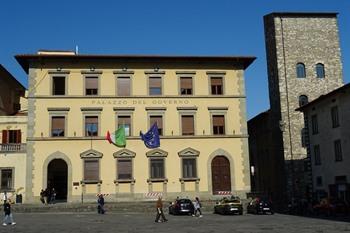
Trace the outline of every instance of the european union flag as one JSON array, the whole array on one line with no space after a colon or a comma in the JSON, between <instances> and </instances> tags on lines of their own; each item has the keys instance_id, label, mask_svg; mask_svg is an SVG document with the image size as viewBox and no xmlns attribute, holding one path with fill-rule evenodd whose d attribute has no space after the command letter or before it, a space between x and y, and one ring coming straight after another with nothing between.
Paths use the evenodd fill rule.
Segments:
<instances>
[{"instance_id":1,"label":"european union flag","mask_svg":"<svg viewBox=\"0 0 350 233\"><path fill-rule=\"evenodd\" d=\"M149 131L144 134L140 131L141 140L143 140L146 147L149 148L156 148L160 146L160 141L157 124L155 122L150 129L149 130Z\"/></svg>"}]
</instances>

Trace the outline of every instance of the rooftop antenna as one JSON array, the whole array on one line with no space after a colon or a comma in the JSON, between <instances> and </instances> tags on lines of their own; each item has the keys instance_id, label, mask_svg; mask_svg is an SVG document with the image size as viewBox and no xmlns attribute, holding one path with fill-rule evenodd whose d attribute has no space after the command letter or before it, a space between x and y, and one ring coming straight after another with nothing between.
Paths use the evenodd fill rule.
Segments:
<instances>
[{"instance_id":1,"label":"rooftop antenna","mask_svg":"<svg viewBox=\"0 0 350 233\"><path fill-rule=\"evenodd\" d=\"M78 45L76 45L75 48L75 54L78 55Z\"/></svg>"}]
</instances>

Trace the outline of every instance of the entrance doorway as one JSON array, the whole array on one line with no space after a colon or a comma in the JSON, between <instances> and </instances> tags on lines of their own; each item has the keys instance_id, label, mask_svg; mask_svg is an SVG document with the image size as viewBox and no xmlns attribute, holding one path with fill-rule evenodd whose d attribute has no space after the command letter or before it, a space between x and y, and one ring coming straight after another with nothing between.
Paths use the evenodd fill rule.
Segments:
<instances>
[{"instance_id":1,"label":"entrance doorway","mask_svg":"<svg viewBox=\"0 0 350 233\"><path fill-rule=\"evenodd\" d=\"M224 156L216 156L212 161L211 165L212 177L212 184L213 194L215 195L222 191L231 191L231 181L230 164L229 160Z\"/></svg>"},{"instance_id":2,"label":"entrance doorway","mask_svg":"<svg viewBox=\"0 0 350 233\"><path fill-rule=\"evenodd\" d=\"M50 162L48 166L47 187L51 191L53 187L54 188L57 194L56 196L56 200L59 201L67 201L67 195L68 175L68 167L66 163L63 159L55 159Z\"/></svg>"}]
</instances>

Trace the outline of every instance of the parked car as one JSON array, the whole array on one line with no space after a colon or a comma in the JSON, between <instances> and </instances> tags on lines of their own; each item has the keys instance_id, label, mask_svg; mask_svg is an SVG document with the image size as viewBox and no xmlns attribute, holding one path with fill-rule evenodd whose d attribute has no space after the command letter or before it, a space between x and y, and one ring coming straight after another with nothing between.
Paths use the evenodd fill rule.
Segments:
<instances>
[{"instance_id":1,"label":"parked car","mask_svg":"<svg viewBox=\"0 0 350 233\"><path fill-rule=\"evenodd\" d=\"M221 214L237 214L242 215L243 213L243 206L241 201L239 197L232 196L230 197L225 197L223 198L215 204L214 209L214 213Z\"/></svg>"},{"instance_id":2,"label":"parked car","mask_svg":"<svg viewBox=\"0 0 350 233\"><path fill-rule=\"evenodd\" d=\"M170 204L169 209L169 214L177 215L181 215L185 214L190 215L194 214L194 206L191 200L189 199L183 198L175 200L173 203Z\"/></svg>"},{"instance_id":3,"label":"parked car","mask_svg":"<svg viewBox=\"0 0 350 233\"><path fill-rule=\"evenodd\" d=\"M339 200L334 200L326 198L323 198L319 203L313 206L313 212L317 215L329 215L344 214L348 214L349 210L349 206L343 201Z\"/></svg>"},{"instance_id":4,"label":"parked car","mask_svg":"<svg viewBox=\"0 0 350 233\"><path fill-rule=\"evenodd\" d=\"M264 198L259 197L255 198L248 204L247 209L247 213L258 214L268 214L266 213L274 214L274 212L272 207L272 203L268 198Z\"/></svg>"}]
</instances>

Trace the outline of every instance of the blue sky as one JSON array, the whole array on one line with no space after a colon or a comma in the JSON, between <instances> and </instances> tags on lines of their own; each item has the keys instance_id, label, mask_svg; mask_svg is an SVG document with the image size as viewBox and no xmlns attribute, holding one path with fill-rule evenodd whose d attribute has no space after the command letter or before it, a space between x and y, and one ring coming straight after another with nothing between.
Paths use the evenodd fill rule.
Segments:
<instances>
[{"instance_id":1,"label":"blue sky","mask_svg":"<svg viewBox=\"0 0 350 233\"><path fill-rule=\"evenodd\" d=\"M6 67L22 84L27 85L27 76L14 59L14 55L19 54L35 53L39 49L51 49L74 50L78 44L80 54L146 54L169 55L208 55L219 56L223 55L256 56L257 60L249 67L246 73L246 86L248 119L269 108L266 62L263 22L263 15L273 12L299 11L308 12L339 12L338 18L345 84L350 81L350 0L344 0L247 0L243 1L225 0L123 0L101 0L97 1L87 0L63 0L55 1L33 0L29 1L11 0L1 1L0 14L1 33L0 40L0 63Z\"/></svg>"}]
</instances>

